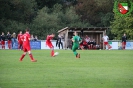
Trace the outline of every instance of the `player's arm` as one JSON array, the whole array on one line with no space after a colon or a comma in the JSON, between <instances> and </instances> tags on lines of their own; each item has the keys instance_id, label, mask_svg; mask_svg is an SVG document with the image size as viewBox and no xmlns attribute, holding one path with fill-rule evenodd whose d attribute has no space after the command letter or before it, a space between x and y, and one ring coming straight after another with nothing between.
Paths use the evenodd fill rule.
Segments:
<instances>
[{"instance_id":1,"label":"player's arm","mask_svg":"<svg viewBox=\"0 0 133 88\"><path fill-rule=\"evenodd\" d=\"M104 38L102 37L103 42L104 42Z\"/></svg>"},{"instance_id":2,"label":"player's arm","mask_svg":"<svg viewBox=\"0 0 133 88\"><path fill-rule=\"evenodd\" d=\"M27 35L30 42L31 39L30 34Z\"/></svg>"},{"instance_id":3,"label":"player's arm","mask_svg":"<svg viewBox=\"0 0 133 88\"><path fill-rule=\"evenodd\" d=\"M19 41L18 35L19 36L18 34L17 39Z\"/></svg>"},{"instance_id":4,"label":"player's arm","mask_svg":"<svg viewBox=\"0 0 133 88\"><path fill-rule=\"evenodd\" d=\"M106 39L109 40L109 37Z\"/></svg>"},{"instance_id":5,"label":"player's arm","mask_svg":"<svg viewBox=\"0 0 133 88\"><path fill-rule=\"evenodd\" d=\"M79 37L79 43L83 42L82 41L81 37L80 39Z\"/></svg>"},{"instance_id":6,"label":"player's arm","mask_svg":"<svg viewBox=\"0 0 133 88\"><path fill-rule=\"evenodd\" d=\"M75 42L75 37L73 37L72 40L72 42Z\"/></svg>"}]
</instances>

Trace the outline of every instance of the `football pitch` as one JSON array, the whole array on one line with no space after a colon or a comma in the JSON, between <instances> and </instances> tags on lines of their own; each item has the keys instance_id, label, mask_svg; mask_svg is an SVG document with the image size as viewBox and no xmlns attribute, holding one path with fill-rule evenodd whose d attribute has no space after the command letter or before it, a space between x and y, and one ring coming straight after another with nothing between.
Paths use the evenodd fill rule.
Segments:
<instances>
[{"instance_id":1,"label":"football pitch","mask_svg":"<svg viewBox=\"0 0 133 88\"><path fill-rule=\"evenodd\" d=\"M24 58L22 62L18 61L22 53L22 51L16 50L0 50L0 88L133 88L133 50L82 50L78 50L78 51L81 55L81 59L76 59L72 51L70 50L54 50L59 52L59 55L55 57L50 57L50 50L32 50L32 51L34 58L38 60L37 62L31 62L29 57L28 55Z\"/></svg>"}]
</instances>

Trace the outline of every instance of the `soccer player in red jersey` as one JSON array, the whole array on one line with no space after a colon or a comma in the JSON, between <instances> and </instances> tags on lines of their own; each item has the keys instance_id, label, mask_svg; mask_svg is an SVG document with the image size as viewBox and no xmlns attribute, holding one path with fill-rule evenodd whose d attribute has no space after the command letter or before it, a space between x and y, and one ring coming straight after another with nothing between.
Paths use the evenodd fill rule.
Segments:
<instances>
[{"instance_id":1,"label":"soccer player in red jersey","mask_svg":"<svg viewBox=\"0 0 133 88\"><path fill-rule=\"evenodd\" d=\"M18 43L18 49L20 49L21 51L23 42L22 39L22 32L21 30L17 37Z\"/></svg>"},{"instance_id":2,"label":"soccer player in red jersey","mask_svg":"<svg viewBox=\"0 0 133 88\"><path fill-rule=\"evenodd\" d=\"M22 55L20 59L20 61L22 61L28 51L31 61L33 62L37 62L38 61L34 59L32 54L31 51L30 42L30 38L29 29L26 29L26 33L24 33L22 37L23 45L23 49L24 53Z\"/></svg>"},{"instance_id":3,"label":"soccer player in red jersey","mask_svg":"<svg viewBox=\"0 0 133 88\"><path fill-rule=\"evenodd\" d=\"M54 54L54 47L52 43L51 44L51 40L56 36L53 34L49 35L47 35L46 42L46 46L48 46L51 50L51 57L52 57L56 56Z\"/></svg>"},{"instance_id":4,"label":"soccer player in red jersey","mask_svg":"<svg viewBox=\"0 0 133 88\"><path fill-rule=\"evenodd\" d=\"M12 44L11 37L12 39L10 32L7 32L8 45L8 48L11 49L11 42Z\"/></svg>"},{"instance_id":5,"label":"soccer player in red jersey","mask_svg":"<svg viewBox=\"0 0 133 88\"><path fill-rule=\"evenodd\" d=\"M3 49L5 49L5 41L6 35L5 37L4 32L2 32L1 39L2 50Z\"/></svg>"}]
</instances>

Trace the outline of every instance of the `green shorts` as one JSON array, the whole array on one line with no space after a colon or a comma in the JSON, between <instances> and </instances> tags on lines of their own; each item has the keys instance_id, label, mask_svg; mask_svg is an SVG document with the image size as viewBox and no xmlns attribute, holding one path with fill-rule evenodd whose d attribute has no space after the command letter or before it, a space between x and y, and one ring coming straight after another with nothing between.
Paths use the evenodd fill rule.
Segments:
<instances>
[{"instance_id":1,"label":"green shorts","mask_svg":"<svg viewBox=\"0 0 133 88\"><path fill-rule=\"evenodd\" d=\"M79 45L73 45L72 48L73 51L76 51L79 47Z\"/></svg>"}]
</instances>

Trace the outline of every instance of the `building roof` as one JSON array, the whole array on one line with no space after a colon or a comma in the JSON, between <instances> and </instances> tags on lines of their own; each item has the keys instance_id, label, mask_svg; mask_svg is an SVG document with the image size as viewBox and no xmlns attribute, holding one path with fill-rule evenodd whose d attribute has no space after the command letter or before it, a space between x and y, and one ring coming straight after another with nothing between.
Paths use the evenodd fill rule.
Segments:
<instances>
[{"instance_id":1,"label":"building roof","mask_svg":"<svg viewBox=\"0 0 133 88\"><path fill-rule=\"evenodd\" d=\"M83 31L81 30L86 31L104 31L109 29L109 27L92 27L80 28L69 27L71 28L67 27L66 27L58 31L58 33L65 31L68 29L70 31Z\"/></svg>"}]
</instances>

